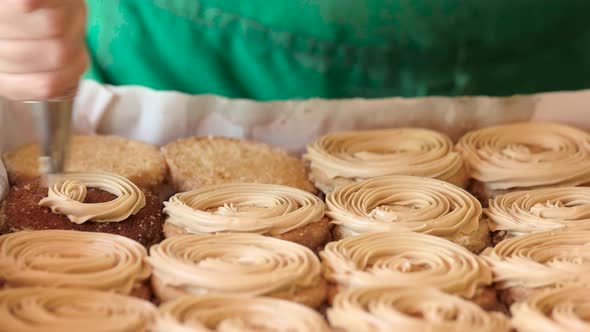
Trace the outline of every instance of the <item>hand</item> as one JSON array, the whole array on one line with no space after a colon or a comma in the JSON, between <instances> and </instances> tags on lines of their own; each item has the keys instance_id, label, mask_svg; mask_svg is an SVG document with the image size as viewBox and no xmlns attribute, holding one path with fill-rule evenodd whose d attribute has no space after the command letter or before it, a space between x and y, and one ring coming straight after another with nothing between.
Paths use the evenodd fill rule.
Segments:
<instances>
[{"instance_id":1,"label":"hand","mask_svg":"<svg viewBox=\"0 0 590 332\"><path fill-rule=\"evenodd\" d=\"M84 0L1 0L0 8L0 95L13 100L44 100L66 96L75 90L87 66L88 58L84 42L86 19L86 8Z\"/></svg>"}]
</instances>

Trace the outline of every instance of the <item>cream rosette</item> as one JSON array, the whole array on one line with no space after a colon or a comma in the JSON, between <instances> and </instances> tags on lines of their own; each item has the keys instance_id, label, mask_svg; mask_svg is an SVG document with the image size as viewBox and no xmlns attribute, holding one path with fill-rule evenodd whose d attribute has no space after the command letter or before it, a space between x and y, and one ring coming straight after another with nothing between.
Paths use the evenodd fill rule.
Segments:
<instances>
[{"instance_id":1,"label":"cream rosette","mask_svg":"<svg viewBox=\"0 0 590 332\"><path fill-rule=\"evenodd\" d=\"M461 331L484 332L511 332L510 320L502 314L486 312L477 305L452 295L447 294L435 289L423 289L378 287L380 288L364 288L344 291L336 295L332 307L328 310L327 315L331 325L344 331L384 332L388 331L409 332L423 331L434 332Z\"/></svg>"},{"instance_id":2,"label":"cream rosette","mask_svg":"<svg viewBox=\"0 0 590 332\"><path fill-rule=\"evenodd\" d=\"M21 332L53 332L74 331L97 332L147 332L149 327L153 322L158 311L150 302L131 297L104 292L74 289L20 288L0 290L0 331Z\"/></svg>"},{"instance_id":3,"label":"cream rosette","mask_svg":"<svg viewBox=\"0 0 590 332\"><path fill-rule=\"evenodd\" d=\"M256 234L244 234L221 233L213 235L185 235L169 238L150 249L150 255L147 259L153 268L153 275L166 285L181 288L189 294L236 294L254 296L294 291L298 287L314 287L321 281L321 264L313 252L305 247L294 243Z\"/></svg>"},{"instance_id":4,"label":"cream rosette","mask_svg":"<svg viewBox=\"0 0 590 332\"><path fill-rule=\"evenodd\" d=\"M558 231L543 232L507 239L482 253L482 257L488 261L494 272L494 280L499 288L511 288L515 287L534 288L551 287L574 283L590 284L590 231L582 230L562 230Z\"/></svg>"},{"instance_id":5,"label":"cream rosette","mask_svg":"<svg viewBox=\"0 0 590 332\"><path fill-rule=\"evenodd\" d=\"M481 129L470 132L461 138L458 144L458 149L462 152L470 170L471 177L486 184L489 189L495 190L499 189L526 188L549 186L576 186L590 182L590 135L583 131L567 126L549 123L519 123Z\"/></svg>"},{"instance_id":6,"label":"cream rosette","mask_svg":"<svg viewBox=\"0 0 590 332\"><path fill-rule=\"evenodd\" d=\"M45 230L41 231L24 231L0 236L0 281L4 282L4 287L38 287L81 288L115 292L128 295L138 286L149 278L151 270L148 264L144 262L147 253L144 247L138 243L123 236L101 233L57 230Z\"/></svg>"},{"instance_id":7,"label":"cream rosette","mask_svg":"<svg viewBox=\"0 0 590 332\"><path fill-rule=\"evenodd\" d=\"M477 199L464 190L448 183L436 179L406 176L384 176L349 185L338 187L326 197L326 203L328 207L327 215L332 218L332 223L338 225L341 233L345 236L355 235L375 231L396 231L405 230L425 233L441 237L450 238L457 234L469 234L478 230L480 218L482 214L482 208Z\"/></svg>"},{"instance_id":8,"label":"cream rosette","mask_svg":"<svg viewBox=\"0 0 590 332\"><path fill-rule=\"evenodd\" d=\"M153 332L197 331L211 332L215 331L222 332L254 331L259 332L285 331L298 332L329 332L330 330L322 316L315 311L302 305L282 300L263 297L250 298L241 296L225 296L204 295L200 296L187 296L163 304L160 308L160 314Z\"/></svg>"},{"instance_id":9,"label":"cream rosette","mask_svg":"<svg viewBox=\"0 0 590 332\"><path fill-rule=\"evenodd\" d=\"M511 308L513 316L513 325L517 328L519 332L583 332L590 331L590 289L586 287L573 287L558 288L545 291L532 296L524 302L514 304Z\"/></svg>"},{"instance_id":10,"label":"cream rosette","mask_svg":"<svg viewBox=\"0 0 590 332\"><path fill-rule=\"evenodd\" d=\"M454 151L453 143L449 137L432 130L415 128L359 131L332 133L324 136L307 146L307 154L303 157L309 161L312 171L320 172L325 177L330 179L343 178L354 180L361 180L383 175L411 175L429 177L450 181L463 171L463 162L460 154Z\"/></svg>"},{"instance_id":11,"label":"cream rosette","mask_svg":"<svg viewBox=\"0 0 590 332\"><path fill-rule=\"evenodd\" d=\"M556 230L566 227L590 227L590 188L584 187L564 187L562 188L551 188L509 193L502 195L490 200L489 207L485 213L489 220L490 229L494 231L506 231L513 235L522 235L544 231Z\"/></svg>"},{"instance_id":12,"label":"cream rosette","mask_svg":"<svg viewBox=\"0 0 590 332\"><path fill-rule=\"evenodd\" d=\"M279 235L309 224L323 220L325 205L319 198L303 190L280 185L266 184L223 184L203 187L195 190L176 194L165 204L164 212L168 215L166 222L194 234L201 234L223 232L245 232L275 235Z\"/></svg>"},{"instance_id":13,"label":"cream rosette","mask_svg":"<svg viewBox=\"0 0 590 332\"><path fill-rule=\"evenodd\" d=\"M482 259L460 246L444 239L424 234L409 232L400 233L392 232L375 232L347 238L336 242L330 242L320 254L323 260L327 280L336 284L345 289L368 287L407 287L412 286L437 288L449 293L459 295L466 298L472 298L476 295L478 288L487 286L492 283L492 272Z\"/></svg>"},{"instance_id":14,"label":"cream rosette","mask_svg":"<svg viewBox=\"0 0 590 332\"><path fill-rule=\"evenodd\" d=\"M95 173L71 173L50 176L51 185L48 191L48 196L40 201L39 205L50 208L53 213L66 215L71 222L81 224L89 220L97 222L120 222L135 214L146 205L146 200L143 192L129 180L116 174L97 172ZM113 201L100 203L84 203L88 187L102 190L117 196Z\"/></svg>"}]
</instances>

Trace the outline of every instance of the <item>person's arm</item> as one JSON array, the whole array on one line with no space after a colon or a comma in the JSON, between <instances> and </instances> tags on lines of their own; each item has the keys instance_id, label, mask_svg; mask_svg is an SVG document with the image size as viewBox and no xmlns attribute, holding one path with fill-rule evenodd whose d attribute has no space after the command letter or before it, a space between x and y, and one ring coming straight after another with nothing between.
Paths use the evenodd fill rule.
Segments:
<instances>
[{"instance_id":1,"label":"person's arm","mask_svg":"<svg viewBox=\"0 0 590 332\"><path fill-rule=\"evenodd\" d=\"M0 7L0 96L15 100L43 100L61 97L70 93L77 85L87 66L88 58L84 42L86 18L86 9L84 0L2 0Z\"/></svg>"}]
</instances>

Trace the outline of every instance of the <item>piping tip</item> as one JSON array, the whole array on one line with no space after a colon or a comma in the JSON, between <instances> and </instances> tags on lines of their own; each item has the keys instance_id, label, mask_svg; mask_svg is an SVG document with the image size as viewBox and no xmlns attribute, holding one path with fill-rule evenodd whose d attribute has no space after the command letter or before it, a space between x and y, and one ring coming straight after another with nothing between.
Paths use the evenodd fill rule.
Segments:
<instances>
[{"instance_id":1,"label":"piping tip","mask_svg":"<svg viewBox=\"0 0 590 332\"><path fill-rule=\"evenodd\" d=\"M39 166L39 170L41 185L46 187L50 185L51 175L64 172L65 162L69 148L69 144L71 133L71 123L73 100L63 99L65 100L45 101L31 101L25 102L30 108L37 126L40 147Z\"/></svg>"}]
</instances>

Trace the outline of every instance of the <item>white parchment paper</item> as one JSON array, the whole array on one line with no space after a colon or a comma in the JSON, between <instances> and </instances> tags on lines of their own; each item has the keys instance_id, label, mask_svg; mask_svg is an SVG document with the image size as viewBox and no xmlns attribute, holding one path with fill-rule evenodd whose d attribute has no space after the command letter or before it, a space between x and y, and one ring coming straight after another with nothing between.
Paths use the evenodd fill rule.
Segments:
<instances>
[{"instance_id":1,"label":"white parchment paper","mask_svg":"<svg viewBox=\"0 0 590 332\"><path fill-rule=\"evenodd\" d=\"M91 81L83 81L75 105L74 123L75 131L82 134L114 134L161 145L182 137L191 136L219 135L256 140L282 147L293 153L303 153L306 144L327 132L356 129L415 126L430 128L445 132L455 139L472 129L508 122L549 120L569 124L590 130L590 90L571 92L560 92L502 98L478 97L446 98L447 97L325 100L318 99L275 102L257 102L249 100L230 99L212 95L200 95L194 96L173 92L161 92L134 86L117 87L101 85ZM29 111L20 104L0 101L0 152L35 140L35 132ZM6 192L7 182L4 167L0 161L0 200Z\"/></svg>"}]
</instances>

